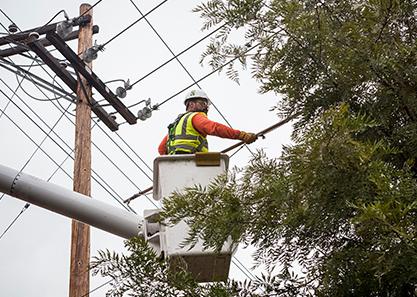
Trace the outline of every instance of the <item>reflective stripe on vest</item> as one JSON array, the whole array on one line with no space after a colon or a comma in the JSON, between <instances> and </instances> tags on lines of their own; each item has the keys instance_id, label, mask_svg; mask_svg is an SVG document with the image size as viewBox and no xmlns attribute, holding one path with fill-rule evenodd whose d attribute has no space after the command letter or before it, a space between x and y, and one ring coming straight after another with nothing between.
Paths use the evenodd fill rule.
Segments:
<instances>
[{"instance_id":1,"label":"reflective stripe on vest","mask_svg":"<svg viewBox=\"0 0 417 297\"><path fill-rule=\"evenodd\" d=\"M176 124L176 125L169 130L167 145L168 154L175 154L179 153L192 154L196 152L208 152L208 145L206 137L204 137L193 127L192 122L192 118L199 112L190 112L183 115Z\"/></svg>"}]
</instances>

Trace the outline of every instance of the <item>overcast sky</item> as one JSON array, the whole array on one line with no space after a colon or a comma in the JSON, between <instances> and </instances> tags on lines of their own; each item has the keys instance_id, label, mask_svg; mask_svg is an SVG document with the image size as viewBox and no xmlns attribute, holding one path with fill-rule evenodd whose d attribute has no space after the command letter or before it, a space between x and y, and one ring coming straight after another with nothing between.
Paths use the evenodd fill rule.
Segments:
<instances>
[{"instance_id":1,"label":"overcast sky","mask_svg":"<svg viewBox=\"0 0 417 297\"><path fill-rule=\"evenodd\" d=\"M68 295L70 231L71 223L69 219L31 205L0 240L0 296L64 296ZM30 120L16 105L26 112L31 119L47 132L56 124L54 130L57 134L50 135L60 146L49 138L43 142L41 147L46 153L38 150L25 168L25 172L71 189L73 164L72 159L66 157L73 147L74 133L73 116L69 113L56 123L62 114L56 101L37 101L27 95L20 87L11 102L0 93L0 115L5 109L5 114L0 117L2 144L0 148L0 164L20 170L36 150L36 146L18 127L22 128L38 145L45 139L45 133ZM166 103L147 120L131 126L127 124L121 126L116 135L101 124L93 128L92 139L94 143L92 165L101 184L105 184L107 191L95 181L92 185L92 198L120 207L115 198L122 200L151 185L153 159L157 156L157 146L167 131L166 127L183 109L184 92ZM116 79L129 79L134 82L174 56L145 20L141 21L108 44L105 49L93 63L93 70L104 81ZM274 112L269 111L280 99L274 94L258 94L259 85L250 76L249 72L242 72L240 85L233 82L223 73L210 76L199 83L233 128L253 132L261 131L280 120ZM179 58L192 77L175 60L141 81L127 95L124 102L127 106L151 97L152 105L163 101L189 85L213 70L207 64L199 65L199 59L208 41L204 41L183 54ZM168 0L146 18L174 53L179 53L209 32L201 32L202 21L197 14L190 11L201 1ZM2 0L0 7L20 29L25 30L43 25L60 10L64 9L70 18L78 16L81 1L26 1L20 0L8 1ZM92 38L102 45L141 16L129 0L114 1L104 0L94 8L93 22L100 27L100 32ZM250 146L251 150L264 149L269 157L278 157L283 146L289 143L290 125L273 132ZM21 211L26 203L5 195L0 201L0 235ZM123 239L93 228L91 232L91 254L95 256L97 249L123 250ZM16 76L0 68L0 89L10 97L19 84ZM250 158L250 151L243 148L231 158L230 166L244 166ZM131 203L132 208L141 216L144 209L154 209L149 197L142 197ZM209 137L210 150L218 151L233 145L235 141ZM241 249L237 252L235 264L241 262L250 270L251 264L250 257L251 249ZM27 79L21 85L26 92L40 99L47 99ZM134 1L142 13L147 13L161 1ZM236 265L232 263L230 277L236 279L242 279L246 277ZM30 70L51 82L53 81L40 66L34 66ZM212 107L209 114L210 119L225 123L225 119ZM92 276L90 284L92 290L107 280ZM15 56L12 61L21 65L30 65L32 60ZM0 23L7 28L11 22L0 13ZM91 296L104 296L107 286L95 291ZM59 164L63 162L63 170L59 170L52 176L58 167L47 155ZM111 82L108 86L113 90L121 84ZM69 102L61 99L59 103L66 108ZM55 21L65 19L61 13ZM76 49L76 41L68 43ZM132 110L136 113L142 104Z\"/></svg>"}]
</instances>

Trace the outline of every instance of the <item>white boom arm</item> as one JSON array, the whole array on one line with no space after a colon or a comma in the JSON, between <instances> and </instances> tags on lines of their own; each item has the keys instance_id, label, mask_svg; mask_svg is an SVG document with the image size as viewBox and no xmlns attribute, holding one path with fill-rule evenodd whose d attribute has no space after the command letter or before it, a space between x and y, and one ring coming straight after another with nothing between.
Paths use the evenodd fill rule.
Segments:
<instances>
[{"instance_id":1,"label":"white boom arm","mask_svg":"<svg viewBox=\"0 0 417 297\"><path fill-rule=\"evenodd\" d=\"M90 198L82 194L69 190L65 188L42 180L33 176L19 172L6 166L0 165L0 191L6 194L54 212L79 221L127 239L138 235L141 226L142 218L135 214Z\"/></svg>"}]
</instances>

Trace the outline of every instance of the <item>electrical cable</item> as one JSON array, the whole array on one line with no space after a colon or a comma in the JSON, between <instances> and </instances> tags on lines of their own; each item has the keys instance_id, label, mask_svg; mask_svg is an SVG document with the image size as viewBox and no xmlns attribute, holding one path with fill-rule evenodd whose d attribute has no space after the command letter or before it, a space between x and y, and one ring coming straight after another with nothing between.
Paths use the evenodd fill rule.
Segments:
<instances>
[{"instance_id":1,"label":"electrical cable","mask_svg":"<svg viewBox=\"0 0 417 297\"><path fill-rule=\"evenodd\" d=\"M137 165L137 163L132 160L120 147L121 146L118 146L123 152L127 156L128 156L131 161L133 161L136 166L151 180L152 180L141 168L141 167ZM136 152L128 145L128 146L134 153L142 162L143 163L151 170L150 168ZM147 13L147 15L155 9L157 8L165 2L163 2L161 3L153 9ZM105 133L116 145L118 144L107 134L109 133ZM127 144L124 139L117 134L120 139L127 145ZM46 70L42 67L46 73L50 76L52 76ZM152 203L154 202L147 197L149 201L150 200ZM102 129L100 125L97 126L101 129Z\"/></svg>"},{"instance_id":2,"label":"electrical cable","mask_svg":"<svg viewBox=\"0 0 417 297\"><path fill-rule=\"evenodd\" d=\"M121 34L125 31L132 26L133 26L133 24L127 28L123 31L117 35L111 40L107 42L107 44ZM166 101L158 105L158 107L166 102ZM101 1L97 1L99 2L95 4L95 5L99 3L100 2L102 1L100 0ZM167 1L162 2L160 5L157 6L159 6L165 2ZM153 11L151 11L146 14L147 15L151 12ZM195 82L196 85L199 82ZM156 6L155 10L157 8ZM225 66L224 64L223 68Z\"/></svg>"},{"instance_id":3,"label":"electrical cable","mask_svg":"<svg viewBox=\"0 0 417 297\"><path fill-rule=\"evenodd\" d=\"M152 181L152 178L145 172L143 170L140 166L136 165L138 164L132 160L117 144L111 137L110 135L101 128L102 127L98 125L98 126L108 137L114 143L118 146L132 162L137 166L140 171ZM136 154L136 153L120 136L116 131L117 136L129 147L142 162L145 166L147 166L152 172L152 170L140 156ZM81 88L84 93L84 95L88 97L88 95L83 84L81 84L82 88ZM79 73L76 71L77 78L78 78L81 82Z\"/></svg>"},{"instance_id":4,"label":"electrical cable","mask_svg":"<svg viewBox=\"0 0 417 297\"><path fill-rule=\"evenodd\" d=\"M37 63L38 64L34 66L38 66L45 65L47 64L43 62L43 61L36 58L37 57L32 57L32 56L25 53L19 53L19 55L36 61ZM63 63L67 61L66 59L58 59L56 60L60 63ZM49 53L53 52L57 50L58 49L54 48L50 50L48 50L48 54ZM19 65L17 66L24 67L20 65Z\"/></svg>"},{"instance_id":5,"label":"electrical cable","mask_svg":"<svg viewBox=\"0 0 417 297\"><path fill-rule=\"evenodd\" d=\"M21 84L20 88L28 97L34 100L43 102L47 101L58 100L63 97L57 97L52 99L50 98L38 98L30 94L24 89L22 85ZM36 83L29 77L26 79L28 79L34 84ZM18 80L18 76L19 75L15 74L17 81L20 81Z\"/></svg>"},{"instance_id":6,"label":"electrical cable","mask_svg":"<svg viewBox=\"0 0 417 297\"><path fill-rule=\"evenodd\" d=\"M47 137L44 138L44 139L39 145L27 134L6 114L6 117L28 137L37 147L30 158L20 170L19 172L22 172L27 165L39 149L41 149L51 160L53 160L51 156L42 149L41 148L41 146ZM58 165L58 166L55 170L50 176L47 180L49 182L52 178L58 171L60 168L72 181L72 177L62 168L62 166L66 161L69 157L71 155L67 155L65 159L60 164L54 163ZM29 208L30 204L26 203L20 214L14 219L4 232L0 238L6 233L17 220L21 214L22 214L25 209ZM54 126L59 122L62 117L62 115L57 121L55 125ZM4 192L0 198L0 200L5 196Z\"/></svg>"},{"instance_id":7,"label":"electrical cable","mask_svg":"<svg viewBox=\"0 0 417 297\"><path fill-rule=\"evenodd\" d=\"M109 280L95 288L91 290L87 293L81 296L81 297L85 297L90 295L92 293L103 287L108 284L112 281L114 280L112 279Z\"/></svg>"},{"instance_id":8,"label":"electrical cable","mask_svg":"<svg viewBox=\"0 0 417 297\"><path fill-rule=\"evenodd\" d=\"M55 165L59 166L59 165L44 149L40 147L39 146L33 138L22 128L9 116L4 112L3 113L5 116L7 118L30 140L49 158ZM0 91L7 99L8 97L0 88ZM72 179L72 178L67 172L63 171L68 177Z\"/></svg>"},{"instance_id":9,"label":"electrical cable","mask_svg":"<svg viewBox=\"0 0 417 297\"><path fill-rule=\"evenodd\" d=\"M183 54L188 51L195 46L223 28L226 24L224 24L203 37L186 48L173 57L169 59L165 62L160 65L142 77L138 79L133 83L129 86L132 87L155 72L163 67Z\"/></svg>"},{"instance_id":10,"label":"electrical cable","mask_svg":"<svg viewBox=\"0 0 417 297\"><path fill-rule=\"evenodd\" d=\"M145 20L147 23L162 42L168 50L187 74L192 80L199 89L201 89L201 87L195 79L177 56L166 42L157 31L143 14L137 6L132 0L130 0L130 1L136 9L141 15L141 16L145 18ZM220 115L231 128L232 126L226 118L222 113L217 107L211 99L213 106ZM221 28L227 24L224 24L220 29Z\"/></svg>"},{"instance_id":11,"label":"electrical cable","mask_svg":"<svg viewBox=\"0 0 417 297\"><path fill-rule=\"evenodd\" d=\"M236 60L241 56L238 56L221 65L212 71L202 77L195 82L189 85L177 92L160 103L157 104L153 106L153 110L157 110L159 107L172 99L186 90L210 76ZM260 42L255 45L250 47L241 54L245 54L257 47L262 43ZM275 33L270 36L267 39L271 38L278 33Z\"/></svg>"},{"instance_id":12,"label":"electrical cable","mask_svg":"<svg viewBox=\"0 0 417 297\"><path fill-rule=\"evenodd\" d=\"M68 98L64 95L60 95L59 98L55 92L54 95L54 99L50 99L50 101L55 100L61 99L62 98L68 100ZM57 75L54 75L52 82L53 87L55 88L55 84ZM74 99L75 98L77 97L75 95L73 91L70 95L73 95ZM75 99L74 100L70 100L73 104L75 101ZM36 84L35 82L34 84Z\"/></svg>"},{"instance_id":13,"label":"electrical cable","mask_svg":"<svg viewBox=\"0 0 417 297\"><path fill-rule=\"evenodd\" d=\"M55 123L52 127L48 133L48 135L44 137L40 144L35 143L37 147L36 148L29 158L25 163L18 173L20 173L23 171L33 158L46 140L48 139L48 137L52 131L61 120L63 116L63 114L62 114ZM30 205L28 202L19 214L12 222L4 232L0 238L6 233L15 222L18 218L23 212L23 211L27 209ZM61 164L57 166L59 170L60 167L62 170L62 164ZM72 178L69 174L64 171L71 180ZM4 192L3 194L0 198L0 200L5 196ZM53 175L54 175L57 170L54 173L48 180L49 181ZM9 118L7 114L5 115ZM46 152L42 150L45 154ZM2 91L3 95L5 94ZM69 105L67 108L71 106Z\"/></svg>"},{"instance_id":14,"label":"electrical cable","mask_svg":"<svg viewBox=\"0 0 417 297\"><path fill-rule=\"evenodd\" d=\"M162 37L158 32L143 14L136 4L131 0L130 1L135 8L145 20L147 23L158 37L173 56L191 79L194 83L200 89L202 89L200 85L198 83L193 76L184 65L178 57L173 51ZM220 115L228 125L229 127L233 127L220 110L216 105L213 100L211 100L212 104L215 109ZM254 157L254 154L246 144L245 146ZM226 24L224 24L224 25L219 28L223 28Z\"/></svg>"},{"instance_id":15,"label":"electrical cable","mask_svg":"<svg viewBox=\"0 0 417 297\"><path fill-rule=\"evenodd\" d=\"M109 192L108 191L100 182L97 182L99 181L95 179L95 181L105 189L113 198L117 200L113 195ZM45 70L42 66L43 65L38 65L41 66L44 71L51 77L51 76L48 71ZM101 178L101 180L107 184L107 186L109 186L97 173L96 175ZM121 204L119 200L118 202L125 208L126 208L126 204L125 206L122 202ZM118 195L121 200L121 197L110 187L114 193ZM128 207L131 211L135 212L129 205ZM61 140L62 141L63 141L59 136L58 136ZM97 3L96 3L97 5L100 1ZM99 124L98 126L101 128ZM32 56L31 58L33 59ZM40 128L39 125L38 127ZM147 176L149 177L148 174ZM153 203L151 200L150 201ZM11 102L10 100L9 102ZM57 102L59 102L58 100ZM10 21L10 18L9 19ZM62 147L61 148L62 150ZM94 171L93 172L94 174ZM93 177L94 179L94 176Z\"/></svg>"},{"instance_id":16,"label":"electrical cable","mask_svg":"<svg viewBox=\"0 0 417 297\"><path fill-rule=\"evenodd\" d=\"M244 146L243 145L239 147L234 153L229 156L229 158L231 158L241 150Z\"/></svg>"},{"instance_id":17,"label":"electrical cable","mask_svg":"<svg viewBox=\"0 0 417 297\"><path fill-rule=\"evenodd\" d=\"M107 132L105 132L103 128L99 125L97 125L106 135L109 139L111 139L126 156L136 165L138 169L144 173L150 180L152 180L142 169L136 162L127 155L124 151L111 137ZM149 168L149 166L136 154L130 146L129 147L144 164ZM53 78L45 68L41 66L42 69L52 78ZM154 204L152 200L147 197L147 198L150 202ZM58 82L57 81L57 85L62 88ZM74 125L76 124L71 120L68 118ZM122 141L124 141L126 145L128 145L124 140ZM122 172L123 171L119 169L119 171L120 171ZM119 136L118 134L119 138L123 139ZM94 143L93 141L93 145L95 145ZM109 159L107 156L105 157ZM60 102L58 101L57 101L58 103ZM1 63L0 65L1 67Z\"/></svg>"},{"instance_id":18,"label":"electrical cable","mask_svg":"<svg viewBox=\"0 0 417 297\"><path fill-rule=\"evenodd\" d=\"M163 0L163 1L149 11L142 17L141 17L128 26L106 42L99 47L103 48L115 39L133 26L140 21L146 16L147 16L158 8L163 4L169 0Z\"/></svg>"},{"instance_id":19,"label":"electrical cable","mask_svg":"<svg viewBox=\"0 0 417 297\"><path fill-rule=\"evenodd\" d=\"M63 9L61 10L54 15L46 24L41 27L41 29L51 23L60 13L64 12L65 17L66 15L65 9L64 11Z\"/></svg>"},{"instance_id":20,"label":"electrical cable","mask_svg":"<svg viewBox=\"0 0 417 297\"><path fill-rule=\"evenodd\" d=\"M83 85L79 72L75 70L79 83L80 81L82 91L87 98L89 97L87 90L85 88L84 83ZM156 208L157 206L152 200L148 198L149 202L150 201ZM140 190L139 186L138 188L135 183L133 183L129 177L128 180L132 182L132 184L136 186L136 187L136 188ZM108 158L108 160L118 168L115 163ZM120 172L127 177L124 173L124 172L120 170ZM146 174L143 170L142 172L146 175ZM97 147L97 149L101 150ZM131 207L129 206L128 206L129 208ZM148 177L150 178L149 175ZM122 200L123 202L123 199Z\"/></svg>"},{"instance_id":21,"label":"electrical cable","mask_svg":"<svg viewBox=\"0 0 417 297\"><path fill-rule=\"evenodd\" d=\"M38 81L34 83L52 93L54 93L55 96L58 95L63 98L71 102L75 102L76 97L72 94L68 92L61 88L57 87L53 84L34 74L29 71L24 69L17 65L11 62L5 60L4 58L0 57L0 61L4 62L8 65L15 68L16 70L11 69L4 64L0 62L0 67L2 67L7 70L21 77L25 77L22 73L27 74L25 75L30 76L32 81L35 79ZM55 82L55 76L54 75L53 82ZM70 99L68 98L66 97L70 97Z\"/></svg>"},{"instance_id":22,"label":"electrical cable","mask_svg":"<svg viewBox=\"0 0 417 297\"><path fill-rule=\"evenodd\" d=\"M25 205L20 212L13 220L5 230L0 236L0 241L3 237L12 226L23 213L30 205L31 204L27 203Z\"/></svg>"},{"instance_id":23,"label":"electrical cable","mask_svg":"<svg viewBox=\"0 0 417 297\"><path fill-rule=\"evenodd\" d=\"M14 23L6 13L0 8L0 12L12 23L14 24ZM4 26L4 28L8 33L8 28L7 30ZM20 30L17 26L16 24L16 27Z\"/></svg>"},{"instance_id":24,"label":"electrical cable","mask_svg":"<svg viewBox=\"0 0 417 297\"><path fill-rule=\"evenodd\" d=\"M95 3L89 8L81 14L78 18L79 18L85 15L86 14L97 5L101 2L103 1L101 0L99 0Z\"/></svg>"},{"instance_id":25,"label":"electrical cable","mask_svg":"<svg viewBox=\"0 0 417 297\"><path fill-rule=\"evenodd\" d=\"M117 194L117 192L98 174L93 170L92 171L93 175L92 176L93 180L99 184L106 192L124 208L133 212L136 213L130 206L127 206L122 202L123 200L121 196ZM41 127L22 109L17 104L10 100L10 99L0 88L0 92L2 92L22 113L40 129L43 133L47 134L42 127ZM18 96L17 96L41 121L41 122L49 128L49 125L36 113ZM64 153L69 154L56 140L51 137L49 137ZM56 136L69 148L71 149L69 146L58 134L53 131ZM111 193L110 193L109 189L119 197L118 199ZM5 84L1 77L0 80ZM102 183L108 187L107 189ZM101 182L97 179L98 177L101 181ZM7 84L5 85L10 88ZM70 158L74 159L73 157ZM93 176L96 175L97 177Z\"/></svg>"},{"instance_id":26,"label":"electrical cable","mask_svg":"<svg viewBox=\"0 0 417 297\"><path fill-rule=\"evenodd\" d=\"M247 277L252 280L255 278L255 277L249 269L235 256L233 256L232 261L233 264ZM240 266L234 261L236 260L240 265ZM242 266L243 268L243 269L241 268Z\"/></svg>"},{"instance_id":27,"label":"electrical cable","mask_svg":"<svg viewBox=\"0 0 417 297\"><path fill-rule=\"evenodd\" d=\"M11 97L12 100L13 98L16 94L18 90L21 86L22 83L25 78L24 76L20 82L19 82L17 87L16 88L13 92L12 96ZM2 113L0 113L0 118L1 118L3 114L8 107L11 101L8 101L5 106ZM33 61L32 65L34 63ZM29 69L30 71L30 68Z\"/></svg>"}]
</instances>

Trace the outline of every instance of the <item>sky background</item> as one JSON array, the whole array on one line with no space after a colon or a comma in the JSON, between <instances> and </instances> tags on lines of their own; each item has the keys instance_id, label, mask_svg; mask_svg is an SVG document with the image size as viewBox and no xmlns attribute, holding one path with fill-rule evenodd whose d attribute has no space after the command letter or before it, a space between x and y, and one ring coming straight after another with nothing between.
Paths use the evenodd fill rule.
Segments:
<instances>
[{"instance_id":1,"label":"sky background","mask_svg":"<svg viewBox=\"0 0 417 297\"><path fill-rule=\"evenodd\" d=\"M38 101L28 96L24 91L39 99L53 98L53 94L47 92L43 94L28 80L24 80L18 89L20 79L0 67L0 88L12 101L0 93L0 128L2 139L0 147L0 163L36 176L72 190L73 161L70 157L74 143L73 104L64 115L61 106L66 108L70 103L63 99ZM71 220L35 206L29 206L0 240L0 296L68 296L70 238ZM135 125L122 124L117 133L110 131L103 123L92 124L92 160L93 176L100 182L92 181L92 197L115 206L122 207L116 200L123 200L135 193L152 185L152 166L160 141L167 131L167 127L184 109L183 102L186 90L163 104L158 111L154 111L152 117ZM203 21L192 10L201 1L188 1L168 0L142 20L108 44L93 63L93 71L104 81L122 79L134 82L173 57L172 52L176 55L211 31L201 31ZM225 72L214 74L198 83L233 128L256 133L276 123L280 119L270 109L279 102L279 97L274 93L262 94L258 92L259 84L250 77L250 71L241 72L239 85L227 78ZM184 70L177 60L172 61L134 86L123 100L124 104L129 105L150 98L153 104L159 103L177 93L212 71L208 65L198 63L209 40L205 40L178 57L189 73ZM9 1L1 0L0 8L22 31L46 24L58 11L64 9L70 18L78 16L81 1L25 1L19 0ZM93 22L100 27L100 32L92 38L102 45L142 16L129 0L112 1L103 0L93 9ZM248 147L253 152L262 148L269 157L278 157L284 144L289 144L290 124L272 132ZM100 249L123 251L123 239L100 230L91 228L91 255L95 256ZM26 203L5 195L0 201L0 235L6 229L22 210ZM242 280L247 278L252 265L251 256L253 248L239 249L231 266L230 278ZM244 167L251 158L250 150L243 148L231 157L230 166ZM130 206L141 216L144 209L153 209L152 196L137 198ZM220 151L237 142L208 136L210 151ZM134 2L144 15L162 1L139 1ZM42 67L35 63L30 71L52 82L46 71L53 76L46 66ZM209 113L210 119L226 124L225 120L212 106ZM15 64L30 66L32 59L16 56L11 59ZM100 277L92 277L90 282L92 291L108 280ZM4 14L0 14L0 24L6 28L11 24ZM107 286L90 293L90 296L104 296ZM122 83L109 83L109 87L114 91ZM141 104L131 109L135 113L145 105ZM76 50L77 41L67 43ZM59 14L55 21L64 20L63 14ZM7 32L1 26L0 31L2 35ZM101 100L100 95L96 94L94 99ZM65 86L58 78L56 83ZM53 128L49 138L45 136ZM116 121L122 122L120 115ZM62 163L62 169L56 168ZM51 52L58 57L57 52Z\"/></svg>"}]
</instances>

